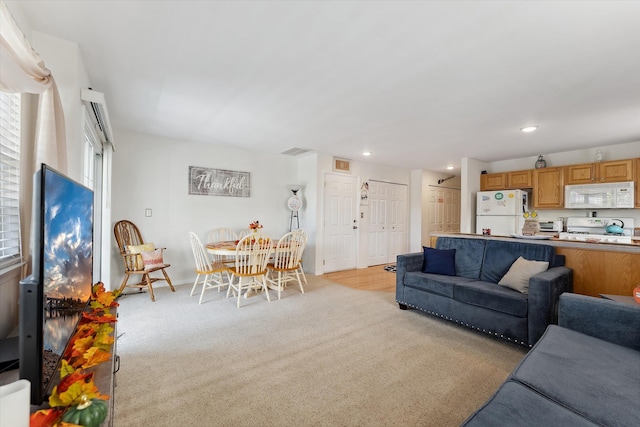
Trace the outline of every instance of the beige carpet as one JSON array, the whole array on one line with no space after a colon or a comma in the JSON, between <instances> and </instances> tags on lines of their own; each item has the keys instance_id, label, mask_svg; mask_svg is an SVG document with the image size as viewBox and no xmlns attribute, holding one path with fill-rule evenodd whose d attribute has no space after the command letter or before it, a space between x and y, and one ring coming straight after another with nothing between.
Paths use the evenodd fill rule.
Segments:
<instances>
[{"instance_id":1,"label":"beige carpet","mask_svg":"<svg viewBox=\"0 0 640 427\"><path fill-rule=\"evenodd\" d=\"M295 286L288 286L279 302L273 290L270 304L262 293L243 300L239 310L233 300L214 290L207 291L202 305L198 305L198 296L189 297L190 286L178 286L174 294L167 288L157 288L155 304L144 294L127 295L120 299L117 351L121 358L121 367L116 379L114 427L148 426L457 426L490 396L525 354L524 349L412 310L399 311L393 293L355 290L310 275L304 296Z\"/></svg>"}]
</instances>

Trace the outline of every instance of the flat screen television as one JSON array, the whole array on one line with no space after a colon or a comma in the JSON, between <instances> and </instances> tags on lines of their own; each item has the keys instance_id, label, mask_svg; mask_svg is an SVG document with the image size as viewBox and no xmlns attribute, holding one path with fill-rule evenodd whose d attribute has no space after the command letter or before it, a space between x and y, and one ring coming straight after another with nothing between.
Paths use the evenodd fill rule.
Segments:
<instances>
[{"instance_id":1,"label":"flat screen television","mask_svg":"<svg viewBox=\"0 0 640 427\"><path fill-rule=\"evenodd\" d=\"M62 355L90 299L93 280L93 191L44 164L34 176L34 222L32 244L32 274L20 282L20 297L19 368L20 378L31 381L31 404L40 405L59 378L57 372Z\"/></svg>"}]
</instances>

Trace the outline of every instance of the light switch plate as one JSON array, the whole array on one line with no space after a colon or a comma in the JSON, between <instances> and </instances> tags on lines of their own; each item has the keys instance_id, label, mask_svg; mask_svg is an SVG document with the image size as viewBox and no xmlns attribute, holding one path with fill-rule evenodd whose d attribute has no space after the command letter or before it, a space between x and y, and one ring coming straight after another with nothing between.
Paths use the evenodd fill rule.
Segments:
<instances>
[{"instance_id":1,"label":"light switch plate","mask_svg":"<svg viewBox=\"0 0 640 427\"><path fill-rule=\"evenodd\" d=\"M152 210L151 208L147 208L146 210L145 208L145 216L147 217L151 217L152 215Z\"/></svg>"}]
</instances>

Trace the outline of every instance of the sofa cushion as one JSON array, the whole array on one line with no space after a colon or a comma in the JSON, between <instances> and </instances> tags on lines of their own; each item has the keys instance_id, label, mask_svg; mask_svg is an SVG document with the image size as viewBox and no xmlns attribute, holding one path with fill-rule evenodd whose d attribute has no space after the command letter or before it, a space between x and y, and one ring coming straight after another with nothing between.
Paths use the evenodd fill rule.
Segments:
<instances>
[{"instance_id":1,"label":"sofa cushion","mask_svg":"<svg viewBox=\"0 0 640 427\"><path fill-rule=\"evenodd\" d=\"M455 266L457 276L473 279L479 279L484 255L486 240L482 239L457 238L439 237L436 242L436 249L456 249Z\"/></svg>"},{"instance_id":2,"label":"sofa cushion","mask_svg":"<svg viewBox=\"0 0 640 427\"><path fill-rule=\"evenodd\" d=\"M498 283L507 272L516 259L521 256L528 260L542 261L549 262L552 266L555 252L554 247L546 245L488 240L487 241L480 280L487 282Z\"/></svg>"},{"instance_id":3,"label":"sofa cushion","mask_svg":"<svg viewBox=\"0 0 640 427\"><path fill-rule=\"evenodd\" d=\"M453 298L458 301L476 306L482 307L519 317L527 318L528 310L528 300L526 295L508 288L497 285L498 284L479 281L457 282L453 294Z\"/></svg>"},{"instance_id":4,"label":"sofa cushion","mask_svg":"<svg viewBox=\"0 0 640 427\"><path fill-rule=\"evenodd\" d=\"M565 408L517 382L507 381L499 389L485 404L467 419L463 426L484 426L488 427L503 426L537 427L542 426L596 426L596 424Z\"/></svg>"},{"instance_id":5,"label":"sofa cushion","mask_svg":"<svg viewBox=\"0 0 640 427\"><path fill-rule=\"evenodd\" d=\"M520 256L511 266L508 271L497 284L502 285L518 291L528 295L529 281L531 277L548 269L549 262L527 260Z\"/></svg>"},{"instance_id":6,"label":"sofa cushion","mask_svg":"<svg viewBox=\"0 0 640 427\"><path fill-rule=\"evenodd\" d=\"M454 276L456 275L455 264L455 257L456 249L452 249L446 250L423 247L424 258L424 262L422 271L425 273L441 274L443 275Z\"/></svg>"},{"instance_id":7,"label":"sofa cushion","mask_svg":"<svg viewBox=\"0 0 640 427\"><path fill-rule=\"evenodd\" d=\"M453 298L454 286L457 283L470 282L474 280L457 276L449 276L425 273L417 272L409 272L405 274L404 285L413 288L423 290L451 298Z\"/></svg>"},{"instance_id":8,"label":"sofa cushion","mask_svg":"<svg viewBox=\"0 0 640 427\"><path fill-rule=\"evenodd\" d=\"M571 330L554 325L550 325L543 336L512 374L512 378L530 387L549 398L602 425L613 426L635 426L640 418L640 406L637 401L640 394L640 352Z\"/></svg>"}]
</instances>

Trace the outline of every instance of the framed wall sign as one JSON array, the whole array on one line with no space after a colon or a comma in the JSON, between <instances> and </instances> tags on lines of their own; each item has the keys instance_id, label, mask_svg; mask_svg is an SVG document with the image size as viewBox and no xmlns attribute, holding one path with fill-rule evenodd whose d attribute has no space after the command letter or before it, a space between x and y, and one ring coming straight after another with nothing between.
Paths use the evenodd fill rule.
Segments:
<instances>
[{"instance_id":1,"label":"framed wall sign","mask_svg":"<svg viewBox=\"0 0 640 427\"><path fill-rule=\"evenodd\" d=\"M217 169L193 166L189 166L189 194L196 195L222 196L239 197L250 197L250 173L246 172Z\"/></svg>"}]
</instances>

